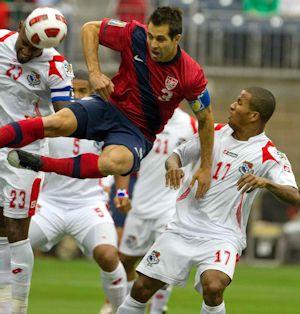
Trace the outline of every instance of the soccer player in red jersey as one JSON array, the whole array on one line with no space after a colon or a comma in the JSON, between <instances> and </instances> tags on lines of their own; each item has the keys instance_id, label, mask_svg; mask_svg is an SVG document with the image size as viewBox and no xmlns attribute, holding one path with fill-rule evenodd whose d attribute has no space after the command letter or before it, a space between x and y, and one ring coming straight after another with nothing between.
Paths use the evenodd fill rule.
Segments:
<instances>
[{"instance_id":1,"label":"soccer player in red jersey","mask_svg":"<svg viewBox=\"0 0 300 314\"><path fill-rule=\"evenodd\" d=\"M0 146L21 147L41 137L69 136L104 141L104 148L101 155L85 154L72 158L57 159L30 154L16 149L10 152L8 159L12 165L37 171L52 172L73 177L84 178L102 177L110 174L117 175L124 175L138 170L141 159L145 157L150 150L156 134L162 131L164 126L182 100L186 99L194 112L199 124L199 137L201 141L201 162L192 179L191 186L197 182L196 198L203 197L211 183L211 159L214 134L213 119L209 94L206 88L207 81L200 65L189 56L179 45L182 35L182 14L180 10L169 7L159 7L151 14L147 27L135 21L127 23L106 18L102 20L85 24L82 29L83 48L92 86L98 95L88 100L76 101L54 115L20 122L16 125L8 125L0 129ZM119 71L111 80L101 71L98 56L99 43L121 53L121 61Z\"/></svg>"}]
</instances>

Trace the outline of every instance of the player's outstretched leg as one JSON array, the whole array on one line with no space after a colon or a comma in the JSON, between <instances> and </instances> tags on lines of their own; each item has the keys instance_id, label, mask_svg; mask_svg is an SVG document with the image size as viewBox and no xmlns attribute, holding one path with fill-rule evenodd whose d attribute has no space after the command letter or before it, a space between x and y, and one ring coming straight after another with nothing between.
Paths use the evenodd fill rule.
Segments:
<instances>
[{"instance_id":1,"label":"player's outstretched leg","mask_svg":"<svg viewBox=\"0 0 300 314\"><path fill-rule=\"evenodd\" d=\"M71 158L53 158L39 155L20 150L13 150L8 153L7 160L11 166L18 168L32 170L38 172L38 171L49 172L54 172L58 174L76 178L98 178L103 177L98 168L98 162L99 156L95 154L91 154L87 153Z\"/></svg>"}]
</instances>

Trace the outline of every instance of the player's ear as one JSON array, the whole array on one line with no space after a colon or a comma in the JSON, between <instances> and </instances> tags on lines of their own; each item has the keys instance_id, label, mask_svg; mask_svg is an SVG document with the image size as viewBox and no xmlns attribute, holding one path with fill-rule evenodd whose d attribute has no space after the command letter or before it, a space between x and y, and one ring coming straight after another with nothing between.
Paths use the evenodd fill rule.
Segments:
<instances>
[{"instance_id":1,"label":"player's ear","mask_svg":"<svg viewBox=\"0 0 300 314\"><path fill-rule=\"evenodd\" d=\"M18 30L19 34L24 24L24 22L22 21L20 21L18 27L17 32Z\"/></svg>"},{"instance_id":2,"label":"player's ear","mask_svg":"<svg viewBox=\"0 0 300 314\"><path fill-rule=\"evenodd\" d=\"M251 119L252 121L256 121L260 120L260 113L257 111L251 111Z\"/></svg>"},{"instance_id":3,"label":"player's ear","mask_svg":"<svg viewBox=\"0 0 300 314\"><path fill-rule=\"evenodd\" d=\"M179 44L182 36L181 34L178 34L174 36L173 40L176 41L177 44Z\"/></svg>"}]
</instances>

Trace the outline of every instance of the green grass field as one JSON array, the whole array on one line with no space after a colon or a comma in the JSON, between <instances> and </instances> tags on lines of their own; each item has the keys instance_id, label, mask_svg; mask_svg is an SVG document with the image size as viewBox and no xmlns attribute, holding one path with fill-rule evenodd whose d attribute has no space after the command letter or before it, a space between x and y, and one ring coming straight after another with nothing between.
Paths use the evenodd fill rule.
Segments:
<instances>
[{"instance_id":1,"label":"green grass field","mask_svg":"<svg viewBox=\"0 0 300 314\"><path fill-rule=\"evenodd\" d=\"M97 314L104 298L99 282L99 272L95 263L82 259L71 261L63 261L51 258L38 257L35 261L35 266L32 283L28 314ZM237 268L233 282L227 289L225 293L225 299L228 314L293 314L300 313L300 266L289 266L277 268L257 267L251 267L240 263ZM169 314L199 314L202 300L193 288L194 272L193 272L186 288L174 288L169 305Z\"/></svg>"}]
</instances>

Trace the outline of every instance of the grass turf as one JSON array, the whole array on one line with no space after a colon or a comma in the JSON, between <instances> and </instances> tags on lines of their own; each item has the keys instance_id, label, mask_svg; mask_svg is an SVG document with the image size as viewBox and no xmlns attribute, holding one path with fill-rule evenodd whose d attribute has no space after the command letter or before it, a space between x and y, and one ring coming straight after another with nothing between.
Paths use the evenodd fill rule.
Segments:
<instances>
[{"instance_id":1,"label":"grass turf","mask_svg":"<svg viewBox=\"0 0 300 314\"><path fill-rule=\"evenodd\" d=\"M28 314L97 314L104 299L104 295L99 282L99 270L95 263L82 259L70 261L63 261L51 258L37 257L35 261L35 267L33 275ZM233 282L227 289L225 293L226 308L228 314L285 314L300 313L300 266L286 266L278 268L258 267L248 266L240 263L237 268ZM174 288L169 305L169 314L199 314L202 300L193 288L194 272L192 272L186 289Z\"/></svg>"}]
</instances>

